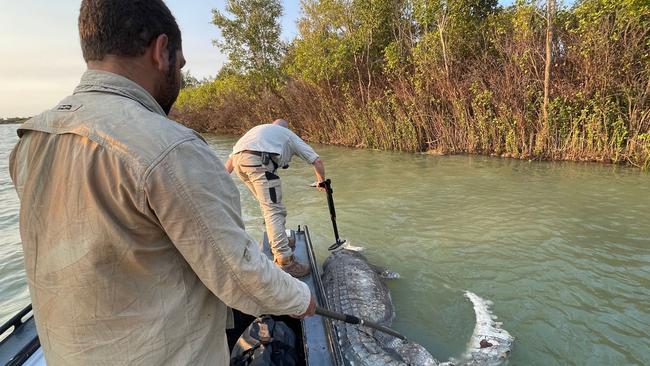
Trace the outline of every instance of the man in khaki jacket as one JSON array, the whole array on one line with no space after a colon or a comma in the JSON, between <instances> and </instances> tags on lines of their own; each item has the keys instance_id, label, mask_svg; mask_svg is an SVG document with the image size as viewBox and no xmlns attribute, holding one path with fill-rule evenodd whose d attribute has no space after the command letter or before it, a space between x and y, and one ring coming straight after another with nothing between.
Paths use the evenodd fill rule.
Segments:
<instances>
[{"instance_id":1,"label":"man in khaki jacket","mask_svg":"<svg viewBox=\"0 0 650 366\"><path fill-rule=\"evenodd\" d=\"M239 193L227 172L201 136L165 117L179 92L180 70L184 63L179 26L162 0L85 0L81 4L79 26L82 49L88 68L75 92L52 109L29 120L17 130L21 138L10 156L10 172L21 202L20 227L27 276L39 336L48 365L227 365L229 359L225 331L230 315L229 306L254 315L265 313L301 316L313 315L315 304L307 286L276 267L259 250L254 240L245 233L240 211Z\"/></svg>"}]
</instances>

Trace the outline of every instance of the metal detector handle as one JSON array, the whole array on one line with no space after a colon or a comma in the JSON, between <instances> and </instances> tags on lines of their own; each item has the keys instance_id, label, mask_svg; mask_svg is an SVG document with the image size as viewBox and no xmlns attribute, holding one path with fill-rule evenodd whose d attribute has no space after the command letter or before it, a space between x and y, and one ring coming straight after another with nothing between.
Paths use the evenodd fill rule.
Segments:
<instances>
[{"instance_id":1,"label":"metal detector handle","mask_svg":"<svg viewBox=\"0 0 650 366\"><path fill-rule=\"evenodd\" d=\"M331 181L330 179L326 179L325 181L317 183L318 187L325 187L328 194L332 194L333 192L333 191L331 187Z\"/></svg>"}]
</instances>

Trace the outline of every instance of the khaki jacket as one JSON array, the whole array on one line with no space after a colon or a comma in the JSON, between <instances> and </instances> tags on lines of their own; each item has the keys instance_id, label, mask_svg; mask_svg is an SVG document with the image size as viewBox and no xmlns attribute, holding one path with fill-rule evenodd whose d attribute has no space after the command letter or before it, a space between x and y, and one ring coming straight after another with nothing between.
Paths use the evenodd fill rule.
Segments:
<instances>
[{"instance_id":1,"label":"khaki jacket","mask_svg":"<svg viewBox=\"0 0 650 366\"><path fill-rule=\"evenodd\" d=\"M229 316L229 306L250 314L300 314L306 311L311 296L307 286L280 270L261 253L255 241L245 233L241 215L239 193L220 161L199 134L168 119L159 105L143 88L128 79L107 72L87 71L74 93L53 109L29 120L18 129L20 140L10 156L10 173L20 199L20 231L24 250L26 273L40 339L48 365L227 365L228 359L225 330Z\"/></svg>"}]
</instances>

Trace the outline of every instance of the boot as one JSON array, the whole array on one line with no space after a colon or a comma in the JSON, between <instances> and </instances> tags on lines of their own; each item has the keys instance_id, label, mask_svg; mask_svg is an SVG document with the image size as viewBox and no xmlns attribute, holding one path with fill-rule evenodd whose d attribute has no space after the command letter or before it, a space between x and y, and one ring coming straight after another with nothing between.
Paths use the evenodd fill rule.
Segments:
<instances>
[{"instance_id":1,"label":"boot","mask_svg":"<svg viewBox=\"0 0 650 366\"><path fill-rule=\"evenodd\" d=\"M311 271L309 266L301 264L295 260L293 256L281 260L275 259L274 262L283 270L292 276L298 278L308 275Z\"/></svg>"}]
</instances>

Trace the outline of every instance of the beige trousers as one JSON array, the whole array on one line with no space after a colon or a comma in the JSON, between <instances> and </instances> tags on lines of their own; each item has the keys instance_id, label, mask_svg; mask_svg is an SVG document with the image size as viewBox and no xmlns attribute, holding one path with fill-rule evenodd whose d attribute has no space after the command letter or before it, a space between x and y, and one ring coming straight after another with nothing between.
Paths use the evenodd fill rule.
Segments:
<instances>
[{"instance_id":1,"label":"beige trousers","mask_svg":"<svg viewBox=\"0 0 650 366\"><path fill-rule=\"evenodd\" d=\"M282 203L282 194L280 177L274 174L274 166L272 162L264 165L260 156L244 152L240 152L232 157L233 166L235 171L239 177L246 185L258 201L263 215L266 229L274 259L281 262L290 258L292 254L292 251L288 244L288 239L285 230L287 211L285 207Z\"/></svg>"}]
</instances>

